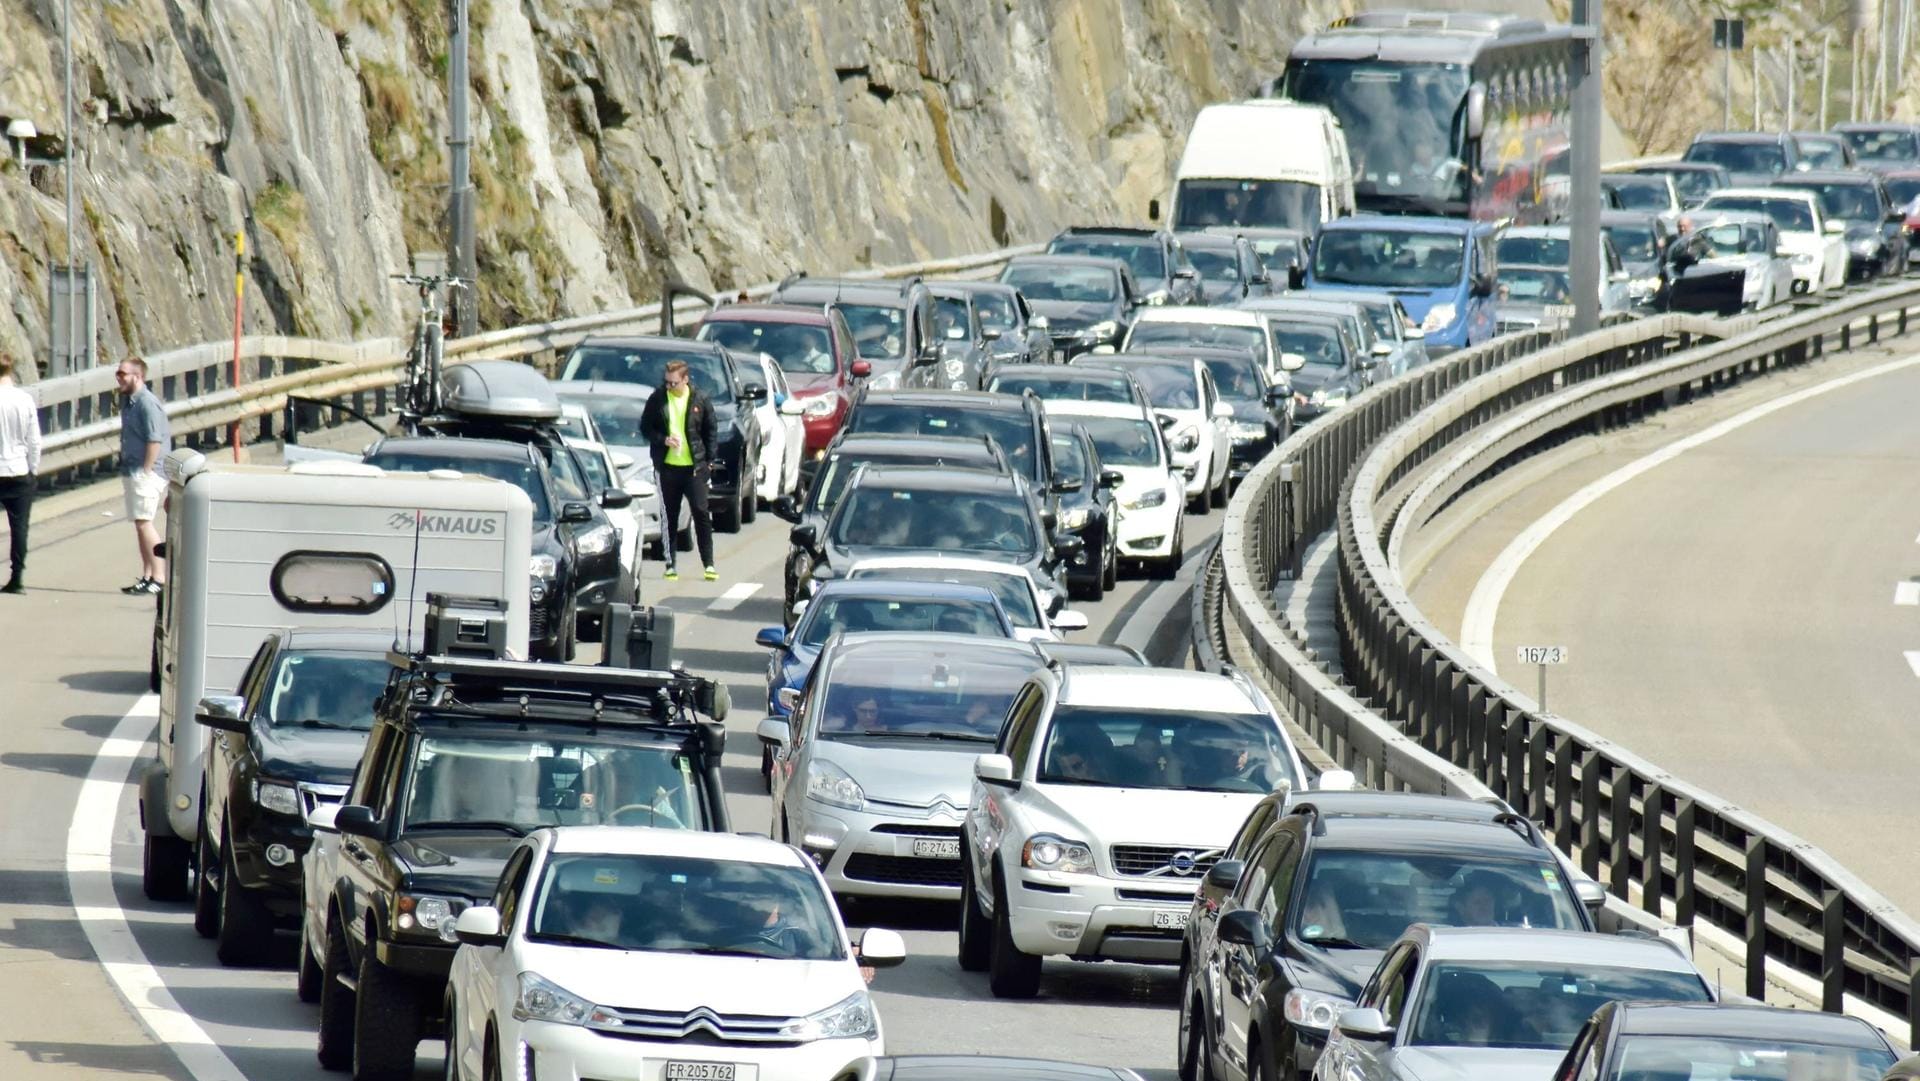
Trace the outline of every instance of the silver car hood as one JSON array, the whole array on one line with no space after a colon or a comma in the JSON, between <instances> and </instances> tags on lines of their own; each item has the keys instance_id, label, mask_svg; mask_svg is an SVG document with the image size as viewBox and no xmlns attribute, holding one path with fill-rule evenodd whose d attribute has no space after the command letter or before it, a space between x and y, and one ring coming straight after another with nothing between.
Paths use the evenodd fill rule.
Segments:
<instances>
[{"instance_id":1,"label":"silver car hood","mask_svg":"<svg viewBox=\"0 0 1920 1081\"><path fill-rule=\"evenodd\" d=\"M906 739L869 743L816 739L811 754L812 760L829 762L841 768L859 784L869 800L924 808L942 799L958 812L968 807L975 758L993 751L994 744L986 739L977 743L940 740L911 741Z\"/></svg>"},{"instance_id":2,"label":"silver car hood","mask_svg":"<svg viewBox=\"0 0 1920 1081\"><path fill-rule=\"evenodd\" d=\"M1402 1081L1550 1081L1556 1068L1564 1057L1564 1051L1547 1050L1467 1047L1403 1047L1394 1053L1394 1076Z\"/></svg>"}]
</instances>

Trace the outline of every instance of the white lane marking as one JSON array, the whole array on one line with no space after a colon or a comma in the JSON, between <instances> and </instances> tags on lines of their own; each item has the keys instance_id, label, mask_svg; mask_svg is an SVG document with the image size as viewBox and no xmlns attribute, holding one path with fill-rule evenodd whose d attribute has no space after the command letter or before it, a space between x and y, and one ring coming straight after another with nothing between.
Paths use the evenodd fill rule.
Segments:
<instances>
[{"instance_id":1,"label":"white lane marking","mask_svg":"<svg viewBox=\"0 0 1920 1081\"><path fill-rule=\"evenodd\" d=\"M1920 678L1920 651L1905 651L1904 657L1916 676Z\"/></svg>"},{"instance_id":2,"label":"white lane marking","mask_svg":"<svg viewBox=\"0 0 1920 1081\"><path fill-rule=\"evenodd\" d=\"M711 603L708 608L709 611L721 612L733 610L750 597L762 587L762 583L746 582L734 585L725 590L722 595Z\"/></svg>"},{"instance_id":3,"label":"white lane marking","mask_svg":"<svg viewBox=\"0 0 1920 1081\"><path fill-rule=\"evenodd\" d=\"M1913 606L1920 605L1920 581L1905 581L1896 583L1893 604L1901 606Z\"/></svg>"},{"instance_id":4,"label":"white lane marking","mask_svg":"<svg viewBox=\"0 0 1920 1081\"><path fill-rule=\"evenodd\" d=\"M1561 527L1581 511L1620 486L1687 451L1706 444L1773 413L1844 387L1920 364L1919 353L1806 388L1760 404L1694 434L1668 444L1580 489L1524 530L1497 557L1475 585L1463 617L1461 647L1493 672L1498 671L1493 644L1498 609L1505 593L1525 562Z\"/></svg>"},{"instance_id":5,"label":"white lane marking","mask_svg":"<svg viewBox=\"0 0 1920 1081\"><path fill-rule=\"evenodd\" d=\"M68 832L65 859L73 910L96 956L129 1008L156 1039L171 1048L195 1081L246 1081L245 1076L195 1019L181 1007L155 967L147 959L114 892L111 863L112 845L120 799L158 715L158 698L149 693L136 700L101 745L82 784Z\"/></svg>"}]
</instances>

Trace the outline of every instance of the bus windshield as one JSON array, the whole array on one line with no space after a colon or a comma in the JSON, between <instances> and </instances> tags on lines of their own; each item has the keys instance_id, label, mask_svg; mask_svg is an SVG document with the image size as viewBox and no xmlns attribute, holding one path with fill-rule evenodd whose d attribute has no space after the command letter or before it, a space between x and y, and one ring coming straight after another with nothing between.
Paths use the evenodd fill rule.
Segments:
<instances>
[{"instance_id":1,"label":"bus windshield","mask_svg":"<svg viewBox=\"0 0 1920 1081\"><path fill-rule=\"evenodd\" d=\"M1320 218L1319 190L1316 185L1301 181L1246 179L1183 179L1179 181L1173 224L1174 230L1197 230L1213 226L1275 227L1311 232L1318 226Z\"/></svg>"},{"instance_id":2,"label":"bus windshield","mask_svg":"<svg viewBox=\"0 0 1920 1081\"><path fill-rule=\"evenodd\" d=\"M1465 206L1468 180L1459 119L1469 84L1469 72L1460 64L1400 63L1372 60L1312 59L1289 62L1281 96L1330 108L1344 128L1354 167L1356 199L1360 210L1405 208L1409 203Z\"/></svg>"}]
</instances>

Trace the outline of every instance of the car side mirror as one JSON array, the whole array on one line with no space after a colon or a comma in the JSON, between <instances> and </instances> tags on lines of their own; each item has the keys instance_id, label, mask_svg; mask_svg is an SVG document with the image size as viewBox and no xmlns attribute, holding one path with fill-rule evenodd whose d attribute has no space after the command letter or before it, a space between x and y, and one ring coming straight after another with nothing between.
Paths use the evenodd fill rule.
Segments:
<instances>
[{"instance_id":1,"label":"car side mirror","mask_svg":"<svg viewBox=\"0 0 1920 1081\"><path fill-rule=\"evenodd\" d=\"M1280 365L1282 371L1289 372L1297 372L1305 367L1306 359L1303 354L1295 353L1282 353Z\"/></svg>"},{"instance_id":2,"label":"car side mirror","mask_svg":"<svg viewBox=\"0 0 1920 1081\"><path fill-rule=\"evenodd\" d=\"M1424 329L1420 327L1413 327L1405 330L1405 338L1410 341L1415 340L1424 340L1426 336Z\"/></svg>"},{"instance_id":3,"label":"car side mirror","mask_svg":"<svg viewBox=\"0 0 1920 1081\"><path fill-rule=\"evenodd\" d=\"M1292 394L1291 387L1284 385L1274 385L1268 387L1264 395L1265 403L1270 407L1281 407Z\"/></svg>"},{"instance_id":4,"label":"car side mirror","mask_svg":"<svg viewBox=\"0 0 1920 1081\"><path fill-rule=\"evenodd\" d=\"M882 928L871 928L863 933L857 949L857 960L859 965L878 969L899 966L906 958L905 942L897 932Z\"/></svg>"},{"instance_id":5,"label":"car side mirror","mask_svg":"<svg viewBox=\"0 0 1920 1081\"><path fill-rule=\"evenodd\" d=\"M341 805L332 803L318 803L306 816L306 822L313 829L319 831L337 832L336 820Z\"/></svg>"},{"instance_id":6,"label":"car side mirror","mask_svg":"<svg viewBox=\"0 0 1920 1081\"><path fill-rule=\"evenodd\" d=\"M506 937L502 930L500 911L490 906L476 906L465 909L455 920L454 929L456 936L461 943L478 947L495 947L504 945Z\"/></svg>"},{"instance_id":7,"label":"car side mirror","mask_svg":"<svg viewBox=\"0 0 1920 1081\"><path fill-rule=\"evenodd\" d=\"M799 507L793 495L784 495L774 502L771 509L775 516L790 522L796 522L799 516Z\"/></svg>"},{"instance_id":8,"label":"car side mirror","mask_svg":"<svg viewBox=\"0 0 1920 1081\"><path fill-rule=\"evenodd\" d=\"M788 640L786 628L779 626L765 627L758 631L754 640L757 645L767 648L774 649L785 648Z\"/></svg>"},{"instance_id":9,"label":"car side mirror","mask_svg":"<svg viewBox=\"0 0 1920 1081\"><path fill-rule=\"evenodd\" d=\"M1205 886L1222 891L1229 891L1235 887L1243 874L1245 865L1244 861L1236 859L1223 859L1216 862L1208 871L1204 880Z\"/></svg>"},{"instance_id":10,"label":"car side mirror","mask_svg":"<svg viewBox=\"0 0 1920 1081\"><path fill-rule=\"evenodd\" d=\"M1493 295L1495 290L1495 284L1492 276L1482 275L1477 275L1469 283L1469 295L1476 297L1489 297Z\"/></svg>"},{"instance_id":11,"label":"car side mirror","mask_svg":"<svg viewBox=\"0 0 1920 1081\"><path fill-rule=\"evenodd\" d=\"M361 805L345 805L340 807L335 818L334 827L339 833L373 839L380 838L382 823L375 817L371 808Z\"/></svg>"},{"instance_id":12,"label":"car side mirror","mask_svg":"<svg viewBox=\"0 0 1920 1081\"><path fill-rule=\"evenodd\" d=\"M621 451L611 451L609 457L616 470L624 471L633 467L636 463L635 459L628 453Z\"/></svg>"},{"instance_id":13,"label":"car side mirror","mask_svg":"<svg viewBox=\"0 0 1920 1081\"><path fill-rule=\"evenodd\" d=\"M768 390L764 384L755 382L747 382L740 387L739 396L742 401L756 403L765 401L768 396Z\"/></svg>"},{"instance_id":14,"label":"car side mirror","mask_svg":"<svg viewBox=\"0 0 1920 1081\"><path fill-rule=\"evenodd\" d=\"M1320 773L1316 779L1313 788L1318 791L1352 791L1358 789L1358 778L1354 772L1342 769L1331 769Z\"/></svg>"},{"instance_id":15,"label":"car side mirror","mask_svg":"<svg viewBox=\"0 0 1920 1081\"><path fill-rule=\"evenodd\" d=\"M1220 918L1217 929L1217 936L1222 942L1254 949L1260 948L1267 939L1266 929L1257 912L1251 909L1240 908L1228 912Z\"/></svg>"},{"instance_id":16,"label":"car side mirror","mask_svg":"<svg viewBox=\"0 0 1920 1081\"><path fill-rule=\"evenodd\" d=\"M1606 888L1599 882L1585 878L1574 880L1573 891L1576 898L1590 913L1596 913L1605 906L1608 896Z\"/></svg>"},{"instance_id":17,"label":"car side mirror","mask_svg":"<svg viewBox=\"0 0 1920 1081\"><path fill-rule=\"evenodd\" d=\"M1477 139L1484 135L1487 93L1484 83L1475 83L1469 87L1466 103L1466 133L1468 138Z\"/></svg>"},{"instance_id":18,"label":"car side mirror","mask_svg":"<svg viewBox=\"0 0 1920 1081\"><path fill-rule=\"evenodd\" d=\"M1175 424L1175 418L1166 414L1155 414L1155 418L1160 428L1164 431L1169 429Z\"/></svg>"},{"instance_id":19,"label":"car side mirror","mask_svg":"<svg viewBox=\"0 0 1920 1081\"><path fill-rule=\"evenodd\" d=\"M1823 232L1828 235L1843 235L1845 230L1845 226L1844 222L1836 220L1828 220L1823 223Z\"/></svg>"},{"instance_id":20,"label":"car side mirror","mask_svg":"<svg viewBox=\"0 0 1920 1081\"><path fill-rule=\"evenodd\" d=\"M778 412L784 416L803 416L808 405L806 401L797 397L788 397L778 406Z\"/></svg>"},{"instance_id":21,"label":"car side mirror","mask_svg":"<svg viewBox=\"0 0 1920 1081\"><path fill-rule=\"evenodd\" d=\"M983 339L990 342L999 340L1004 335L1001 330L993 328L983 328L982 333Z\"/></svg>"},{"instance_id":22,"label":"car side mirror","mask_svg":"<svg viewBox=\"0 0 1920 1081\"><path fill-rule=\"evenodd\" d=\"M818 545L818 527L812 523L802 523L794 526L790 531L789 538L792 545L796 547L811 551Z\"/></svg>"},{"instance_id":23,"label":"car side mirror","mask_svg":"<svg viewBox=\"0 0 1920 1081\"><path fill-rule=\"evenodd\" d=\"M1050 624L1055 631L1063 632L1080 631L1087 629L1090 624L1087 616L1082 612L1071 610L1063 610L1051 617Z\"/></svg>"},{"instance_id":24,"label":"car side mirror","mask_svg":"<svg viewBox=\"0 0 1920 1081\"><path fill-rule=\"evenodd\" d=\"M602 507L608 509L622 509L630 506L633 501L632 494L622 489L610 488L603 491L600 501Z\"/></svg>"},{"instance_id":25,"label":"car side mirror","mask_svg":"<svg viewBox=\"0 0 1920 1081\"><path fill-rule=\"evenodd\" d=\"M1173 275L1174 279L1180 280L1197 281L1199 276L1197 270L1190 268L1177 268Z\"/></svg>"},{"instance_id":26,"label":"car side mirror","mask_svg":"<svg viewBox=\"0 0 1920 1081\"><path fill-rule=\"evenodd\" d=\"M221 695L202 697L197 704L195 718L198 723L207 727L235 733L246 733L250 729L245 714L246 703L244 697Z\"/></svg>"},{"instance_id":27,"label":"car side mirror","mask_svg":"<svg viewBox=\"0 0 1920 1081\"><path fill-rule=\"evenodd\" d=\"M1384 341L1376 341L1371 349L1371 354L1376 357L1384 357L1389 356L1392 352L1392 347L1391 343Z\"/></svg>"},{"instance_id":28,"label":"car side mirror","mask_svg":"<svg viewBox=\"0 0 1920 1081\"><path fill-rule=\"evenodd\" d=\"M974 764L974 776L983 783L1003 787L1017 787L1018 783L1014 778L1012 762L1009 756L1001 754L984 754L976 757Z\"/></svg>"},{"instance_id":29,"label":"car side mirror","mask_svg":"<svg viewBox=\"0 0 1920 1081\"><path fill-rule=\"evenodd\" d=\"M1904 210L1897 208L1888 212L1884 222L1891 224L1904 224L1907 215Z\"/></svg>"},{"instance_id":30,"label":"car side mirror","mask_svg":"<svg viewBox=\"0 0 1920 1081\"><path fill-rule=\"evenodd\" d=\"M945 334L945 339L956 341L963 340L966 336L966 328L956 325L948 328Z\"/></svg>"},{"instance_id":31,"label":"car side mirror","mask_svg":"<svg viewBox=\"0 0 1920 1081\"><path fill-rule=\"evenodd\" d=\"M1231 420L1235 415L1231 404L1223 401L1217 401L1211 412L1211 416L1215 419L1224 419Z\"/></svg>"},{"instance_id":32,"label":"car side mirror","mask_svg":"<svg viewBox=\"0 0 1920 1081\"><path fill-rule=\"evenodd\" d=\"M1100 486L1105 489L1116 489L1124 484L1125 478L1123 473L1116 469L1103 469L1099 477Z\"/></svg>"},{"instance_id":33,"label":"car side mirror","mask_svg":"<svg viewBox=\"0 0 1920 1081\"><path fill-rule=\"evenodd\" d=\"M849 369L852 376L856 378L865 378L871 376L872 366L869 361L862 359L853 362Z\"/></svg>"},{"instance_id":34,"label":"car side mirror","mask_svg":"<svg viewBox=\"0 0 1920 1081\"><path fill-rule=\"evenodd\" d=\"M756 726L756 734L761 742L777 747L785 747L791 735L791 727L788 720L778 717L766 717Z\"/></svg>"},{"instance_id":35,"label":"car side mirror","mask_svg":"<svg viewBox=\"0 0 1920 1081\"><path fill-rule=\"evenodd\" d=\"M780 705L790 711L797 709L800 703L801 692L798 688L790 687L783 687L775 694Z\"/></svg>"},{"instance_id":36,"label":"car side mirror","mask_svg":"<svg viewBox=\"0 0 1920 1081\"><path fill-rule=\"evenodd\" d=\"M1391 1038L1395 1031L1387 1022L1379 1009L1366 1008L1343 1011L1337 1018L1336 1026L1341 1034L1351 1039L1364 1042L1382 1042Z\"/></svg>"},{"instance_id":37,"label":"car side mirror","mask_svg":"<svg viewBox=\"0 0 1920 1081\"><path fill-rule=\"evenodd\" d=\"M1046 331L1050 329L1050 319L1046 316L1040 315L1032 318L1029 323L1030 327L1035 330Z\"/></svg>"},{"instance_id":38,"label":"car side mirror","mask_svg":"<svg viewBox=\"0 0 1920 1081\"><path fill-rule=\"evenodd\" d=\"M1786 246L1779 246L1774 251L1775 258L1792 258L1792 253Z\"/></svg>"},{"instance_id":39,"label":"car side mirror","mask_svg":"<svg viewBox=\"0 0 1920 1081\"><path fill-rule=\"evenodd\" d=\"M1084 548L1084 542L1081 537L1069 535L1061 538L1055 542L1054 549L1055 555L1062 559L1070 559L1081 552Z\"/></svg>"},{"instance_id":40,"label":"car side mirror","mask_svg":"<svg viewBox=\"0 0 1920 1081\"><path fill-rule=\"evenodd\" d=\"M1610 276L1608 280L1612 282L1624 282L1630 280L1630 274L1624 269L1613 272Z\"/></svg>"},{"instance_id":41,"label":"car side mirror","mask_svg":"<svg viewBox=\"0 0 1920 1081\"><path fill-rule=\"evenodd\" d=\"M590 508L586 503L576 502L563 504L560 521L564 523L581 523L591 521L593 516Z\"/></svg>"},{"instance_id":42,"label":"car side mirror","mask_svg":"<svg viewBox=\"0 0 1920 1081\"><path fill-rule=\"evenodd\" d=\"M1287 280L1289 289L1298 290L1305 288L1306 284L1306 276L1305 269L1298 265L1290 265L1287 269Z\"/></svg>"}]
</instances>

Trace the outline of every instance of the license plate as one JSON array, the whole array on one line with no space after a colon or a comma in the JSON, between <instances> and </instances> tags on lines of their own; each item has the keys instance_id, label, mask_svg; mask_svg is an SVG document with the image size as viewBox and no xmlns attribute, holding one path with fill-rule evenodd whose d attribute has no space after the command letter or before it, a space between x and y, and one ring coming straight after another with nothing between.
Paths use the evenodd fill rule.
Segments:
<instances>
[{"instance_id":1,"label":"license plate","mask_svg":"<svg viewBox=\"0 0 1920 1081\"><path fill-rule=\"evenodd\" d=\"M757 1066L753 1064L743 1064L696 1061L667 1061L661 1077L663 1081L754 1081L757 1074Z\"/></svg>"},{"instance_id":2,"label":"license plate","mask_svg":"<svg viewBox=\"0 0 1920 1081\"><path fill-rule=\"evenodd\" d=\"M957 859L960 855L959 842L957 838L944 839L936 838L923 838L913 840L911 850L914 857L945 859Z\"/></svg>"},{"instance_id":3,"label":"license plate","mask_svg":"<svg viewBox=\"0 0 1920 1081\"><path fill-rule=\"evenodd\" d=\"M1153 926L1157 929L1184 929L1188 924L1189 911L1185 909L1155 911L1152 916Z\"/></svg>"}]
</instances>

